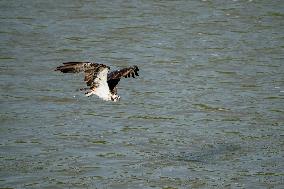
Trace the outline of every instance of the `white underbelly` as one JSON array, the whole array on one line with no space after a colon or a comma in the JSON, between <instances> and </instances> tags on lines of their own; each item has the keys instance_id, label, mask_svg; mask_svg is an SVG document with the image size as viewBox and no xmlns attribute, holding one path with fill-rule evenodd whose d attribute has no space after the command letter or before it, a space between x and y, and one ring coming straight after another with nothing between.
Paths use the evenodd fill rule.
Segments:
<instances>
[{"instance_id":1,"label":"white underbelly","mask_svg":"<svg viewBox=\"0 0 284 189\"><path fill-rule=\"evenodd\" d=\"M111 100L111 92L110 94L109 87L107 86L102 85L97 88L93 90L95 91L91 92L104 100L109 101L107 100Z\"/></svg>"}]
</instances>

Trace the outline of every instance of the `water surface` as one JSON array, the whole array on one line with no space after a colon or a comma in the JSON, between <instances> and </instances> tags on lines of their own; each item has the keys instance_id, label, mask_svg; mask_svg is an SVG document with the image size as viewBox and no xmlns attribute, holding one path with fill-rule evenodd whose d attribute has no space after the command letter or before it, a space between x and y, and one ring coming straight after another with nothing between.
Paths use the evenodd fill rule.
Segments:
<instances>
[{"instance_id":1,"label":"water surface","mask_svg":"<svg viewBox=\"0 0 284 189\"><path fill-rule=\"evenodd\" d=\"M284 93L283 34L284 6L282 1L222 1L137 1L61 1L1 0L0 5L0 81L1 89L0 166L0 187L5 188L284 188L284 131ZM119 103L105 102L95 97L86 98L78 89L85 85L80 74L66 75L52 71L62 62L82 60L109 64L113 69L136 64L140 67L140 78L120 81L119 92L122 97Z\"/></svg>"}]
</instances>

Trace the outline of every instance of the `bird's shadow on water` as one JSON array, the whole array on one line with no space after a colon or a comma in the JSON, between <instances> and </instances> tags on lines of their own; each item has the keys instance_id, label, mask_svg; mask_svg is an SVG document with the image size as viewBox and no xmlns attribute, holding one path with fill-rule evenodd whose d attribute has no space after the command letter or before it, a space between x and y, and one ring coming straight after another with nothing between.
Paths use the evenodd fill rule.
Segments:
<instances>
[{"instance_id":1,"label":"bird's shadow on water","mask_svg":"<svg viewBox=\"0 0 284 189\"><path fill-rule=\"evenodd\" d=\"M202 147L196 149L185 151L181 151L177 153L172 153L168 154L168 158L174 161L192 162L207 163L211 163L220 160L230 159L235 158L241 154L242 148L240 145L236 144L225 143L223 144L219 144L210 146Z\"/></svg>"}]
</instances>

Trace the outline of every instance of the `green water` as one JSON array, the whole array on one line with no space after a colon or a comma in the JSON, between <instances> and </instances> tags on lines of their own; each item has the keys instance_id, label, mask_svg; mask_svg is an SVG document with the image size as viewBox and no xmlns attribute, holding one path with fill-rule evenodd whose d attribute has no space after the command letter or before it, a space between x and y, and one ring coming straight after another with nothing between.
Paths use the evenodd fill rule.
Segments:
<instances>
[{"instance_id":1,"label":"green water","mask_svg":"<svg viewBox=\"0 0 284 189\"><path fill-rule=\"evenodd\" d=\"M0 5L0 122L0 188L144 188L161 188L165 189L184 188L284 188L284 66L283 61L284 33L284 4L282 0L268 1L261 0L219 1L145 1L102 1L48 0L44 1L20 0L1 0ZM136 79L125 79L120 82L119 92L122 101L115 103L102 101L96 97L85 97L78 89L84 87L83 76L79 74L66 75L53 71L55 67L66 61L82 61L97 61L109 65L114 69L137 64L140 69L140 77Z\"/></svg>"}]
</instances>

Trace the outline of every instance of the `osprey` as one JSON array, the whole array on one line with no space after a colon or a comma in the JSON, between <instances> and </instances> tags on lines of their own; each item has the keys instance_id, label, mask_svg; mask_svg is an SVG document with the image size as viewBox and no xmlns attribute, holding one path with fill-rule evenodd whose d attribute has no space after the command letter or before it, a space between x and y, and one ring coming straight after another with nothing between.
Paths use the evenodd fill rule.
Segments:
<instances>
[{"instance_id":1,"label":"osprey","mask_svg":"<svg viewBox=\"0 0 284 189\"><path fill-rule=\"evenodd\" d=\"M75 73L84 72L85 74L84 80L89 88L84 88L79 90L86 90L85 96L90 96L94 94L106 101L112 101L116 102L121 98L117 93L117 86L119 82L122 77L131 77L135 78L135 76L139 76L138 73L139 70L137 66L128 67L120 70L116 70L109 73L110 67L103 64L94 63L88 62L65 62L62 66L58 66L54 71L60 71L64 73Z\"/></svg>"}]
</instances>

